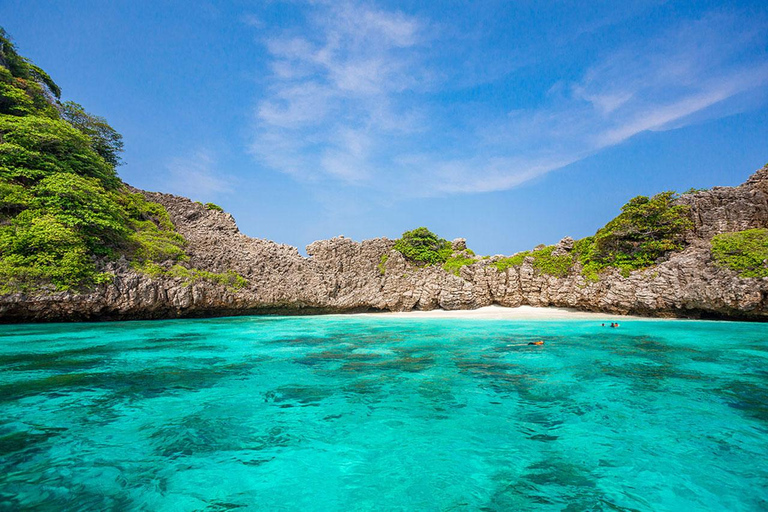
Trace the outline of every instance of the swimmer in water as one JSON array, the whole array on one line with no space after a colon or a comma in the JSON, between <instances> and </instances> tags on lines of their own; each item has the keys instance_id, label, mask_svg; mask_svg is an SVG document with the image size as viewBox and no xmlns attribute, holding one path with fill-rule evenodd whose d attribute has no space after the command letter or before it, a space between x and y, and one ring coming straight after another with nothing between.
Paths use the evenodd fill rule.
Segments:
<instances>
[{"instance_id":1,"label":"swimmer in water","mask_svg":"<svg viewBox=\"0 0 768 512\"><path fill-rule=\"evenodd\" d=\"M545 343L542 341L537 341L533 342L529 342L528 345L542 345Z\"/></svg>"}]
</instances>

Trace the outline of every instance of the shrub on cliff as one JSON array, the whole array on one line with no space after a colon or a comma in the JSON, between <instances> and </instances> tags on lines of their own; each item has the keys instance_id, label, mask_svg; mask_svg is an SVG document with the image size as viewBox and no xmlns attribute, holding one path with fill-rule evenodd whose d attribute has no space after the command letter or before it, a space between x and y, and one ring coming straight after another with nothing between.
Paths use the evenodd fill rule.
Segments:
<instances>
[{"instance_id":1,"label":"shrub on cliff","mask_svg":"<svg viewBox=\"0 0 768 512\"><path fill-rule=\"evenodd\" d=\"M117 189L121 184L113 166L92 149L90 138L61 119L53 119L38 115L15 116L11 115L0 115L0 133L2 137L0 145L0 179L17 182L23 185L31 185L48 176L59 173L69 173L98 179L106 189Z\"/></svg>"},{"instance_id":2,"label":"shrub on cliff","mask_svg":"<svg viewBox=\"0 0 768 512\"><path fill-rule=\"evenodd\" d=\"M141 194L131 194L116 174L123 138L102 118L89 114L77 103L59 101L61 91L45 72L17 53L4 31L0 30L0 292L29 291L45 285L61 290L93 284L104 280L98 270L100 258L116 258L123 255L137 262L183 260L185 240L176 232L163 206L148 202Z\"/></svg>"},{"instance_id":3,"label":"shrub on cliff","mask_svg":"<svg viewBox=\"0 0 768 512\"><path fill-rule=\"evenodd\" d=\"M574 263L574 259L572 255L568 254L560 255L552 254L556 246L547 246L539 250L533 251L530 255L534 258L533 267L543 274L551 275L557 277L565 277Z\"/></svg>"},{"instance_id":4,"label":"shrub on cliff","mask_svg":"<svg viewBox=\"0 0 768 512\"><path fill-rule=\"evenodd\" d=\"M67 289L74 284L94 280L95 271L86 246L77 231L65 225L53 216L36 214L28 210L15 217L10 226L4 226L0 234L0 293L28 290L34 283L45 282L50 283L58 289Z\"/></svg>"},{"instance_id":5,"label":"shrub on cliff","mask_svg":"<svg viewBox=\"0 0 768 512\"><path fill-rule=\"evenodd\" d=\"M456 256L451 256L442 264L442 268L448 272L452 273L455 275L460 275L460 269L465 266L471 265L477 261L468 255L463 253Z\"/></svg>"},{"instance_id":6,"label":"shrub on cliff","mask_svg":"<svg viewBox=\"0 0 768 512\"><path fill-rule=\"evenodd\" d=\"M531 251L524 251L515 254L509 257L502 258L491 263L491 266L494 266L497 270L501 272L505 271L509 268L523 265L525 258L531 255Z\"/></svg>"},{"instance_id":7,"label":"shrub on cliff","mask_svg":"<svg viewBox=\"0 0 768 512\"><path fill-rule=\"evenodd\" d=\"M58 111L53 101L59 99L61 92L59 88L46 73L27 59L18 54L15 47L4 30L0 27L0 61L5 65L0 65L0 114L7 114L23 116L33 114L54 118L59 118Z\"/></svg>"},{"instance_id":8,"label":"shrub on cliff","mask_svg":"<svg viewBox=\"0 0 768 512\"><path fill-rule=\"evenodd\" d=\"M514 266L521 266L527 257L533 258L533 267L543 274L564 277L577 260L583 264L583 273L589 280L597 280L600 272L609 267L618 268L626 277L633 270L649 267L669 252L680 250L684 247L685 233L692 228L688 205L675 203L676 196L674 192L664 192L651 197L637 196L622 207L622 213L600 229L592 236L576 241L570 254L553 254L555 246L546 246L533 251L527 251L494 261L491 265L502 271Z\"/></svg>"},{"instance_id":9,"label":"shrub on cliff","mask_svg":"<svg viewBox=\"0 0 768 512\"><path fill-rule=\"evenodd\" d=\"M401 238L396 241L394 248L410 261L420 265L433 265L445 263L452 253L451 243L446 240L439 237L435 234L425 227L420 227L411 231L407 231L403 233Z\"/></svg>"},{"instance_id":10,"label":"shrub on cliff","mask_svg":"<svg viewBox=\"0 0 768 512\"><path fill-rule=\"evenodd\" d=\"M768 277L768 229L752 229L738 232L726 233L714 236L711 242L713 260L719 265L738 272L741 277L755 277L759 278Z\"/></svg>"},{"instance_id":11,"label":"shrub on cliff","mask_svg":"<svg viewBox=\"0 0 768 512\"><path fill-rule=\"evenodd\" d=\"M114 167L120 164L120 154L123 149L122 135L112 128L103 117L93 115L89 113L80 105L71 101L66 101L61 106L61 111L62 117L74 127L87 136L91 142L91 146L103 159Z\"/></svg>"},{"instance_id":12,"label":"shrub on cliff","mask_svg":"<svg viewBox=\"0 0 768 512\"><path fill-rule=\"evenodd\" d=\"M692 227L688 206L674 202L677 197L674 192L668 191L649 198L645 196L637 196L622 207L622 213L596 232L594 236L577 241L574 247L574 251L584 266L584 274L595 280L599 272L608 267L619 268L626 277L631 271L651 266L660 258L670 252L681 250L684 246L685 235Z\"/></svg>"},{"instance_id":13,"label":"shrub on cliff","mask_svg":"<svg viewBox=\"0 0 768 512\"><path fill-rule=\"evenodd\" d=\"M513 266L521 266L527 257L531 257L533 267L541 273L558 277L563 277L567 275L574 263L574 257L570 254L565 254L561 255L553 254L555 246L546 246L534 251L525 251L506 258L502 258L491 263L498 271L504 271Z\"/></svg>"}]
</instances>

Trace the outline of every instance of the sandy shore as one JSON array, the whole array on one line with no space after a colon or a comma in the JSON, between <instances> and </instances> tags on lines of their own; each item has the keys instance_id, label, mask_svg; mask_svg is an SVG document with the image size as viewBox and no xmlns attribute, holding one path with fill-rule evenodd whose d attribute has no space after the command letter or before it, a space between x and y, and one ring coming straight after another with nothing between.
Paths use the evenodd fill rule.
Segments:
<instances>
[{"instance_id":1,"label":"sandy shore","mask_svg":"<svg viewBox=\"0 0 768 512\"><path fill-rule=\"evenodd\" d=\"M572 309L543 307L521 306L513 308L493 305L471 310L460 310L450 311L442 310L376 313L362 313L361 316L369 316L395 318L455 318L478 319L521 320L567 320L578 319L593 320L603 322L619 321L623 319L645 319L645 317L630 316L602 313L586 312Z\"/></svg>"}]
</instances>

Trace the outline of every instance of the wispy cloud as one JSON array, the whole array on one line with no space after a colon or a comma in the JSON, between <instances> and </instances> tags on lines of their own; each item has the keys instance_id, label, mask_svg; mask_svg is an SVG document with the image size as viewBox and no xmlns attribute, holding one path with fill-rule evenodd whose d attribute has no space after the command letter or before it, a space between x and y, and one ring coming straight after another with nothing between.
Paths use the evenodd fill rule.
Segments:
<instances>
[{"instance_id":1,"label":"wispy cloud","mask_svg":"<svg viewBox=\"0 0 768 512\"><path fill-rule=\"evenodd\" d=\"M310 180L330 177L346 183L362 183L375 178L381 170L381 154L386 152L387 144L419 129L421 113L418 109L405 105L401 96L427 87L430 79L427 68L421 66L418 46L424 42L424 23L403 13L387 11L357 4L340 2L319 5L310 15L304 36L282 35L266 40L266 46L271 58L271 75L268 95L256 108L257 132L251 147L254 154L268 165L301 179Z\"/></svg>"},{"instance_id":2,"label":"wispy cloud","mask_svg":"<svg viewBox=\"0 0 768 512\"><path fill-rule=\"evenodd\" d=\"M748 31L749 23L732 15L720 13L710 15L620 50L589 70L581 82L572 85L572 103L566 104L566 108L574 109L579 98L585 101L593 108L587 110L590 122L596 129L592 145L597 149L622 142L636 134L648 130L661 130L680 127L688 117L737 95L764 87L768 81L768 61L765 54L745 60L743 55L766 39L762 34Z\"/></svg>"},{"instance_id":3,"label":"wispy cloud","mask_svg":"<svg viewBox=\"0 0 768 512\"><path fill-rule=\"evenodd\" d=\"M440 34L429 21L355 2L314 4L302 33L283 33L265 40L272 72L268 80L268 95L256 106L256 128L251 150L264 164L304 181L337 181L340 185L375 186L398 194L425 195L480 192L507 189L577 161L647 130L658 131L678 128L695 121L734 113L738 107L729 105L729 100L758 92L768 84L768 58L765 51L766 35L752 22L734 14L716 12L658 33L643 35L605 55L586 69L579 79L554 84L543 103L532 109L466 115L460 119L445 113L453 106L438 97L441 90L452 88L451 74L432 66L424 49L440 44Z\"/></svg>"},{"instance_id":4,"label":"wispy cloud","mask_svg":"<svg viewBox=\"0 0 768 512\"><path fill-rule=\"evenodd\" d=\"M263 28L265 25L263 21L259 17L252 13L246 13L241 16L240 19L241 22L248 26L259 29Z\"/></svg>"},{"instance_id":5,"label":"wispy cloud","mask_svg":"<svg viewBox=\"0 0 768 512\"><path fill-rule=\"evenodd\" d=\"M164 188L170 192L197 200L210 200L232 192L232 178L218 170L216 161L211 152L204 150L198 150L192 155L173 158L166 166L168 178Z\"/></svg>"}]
</instances>

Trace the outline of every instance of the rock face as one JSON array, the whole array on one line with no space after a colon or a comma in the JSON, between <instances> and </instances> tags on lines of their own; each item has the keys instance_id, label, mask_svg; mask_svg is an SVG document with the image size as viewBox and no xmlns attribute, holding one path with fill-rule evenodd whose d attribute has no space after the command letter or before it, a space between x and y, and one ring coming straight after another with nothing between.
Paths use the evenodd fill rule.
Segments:
<instances>
[{"instance_id":1,"label":"rock face","mask_svg":"<svg viewBox=\"0 0 768 512\"><path fill-rule=\"evenodd\" d=\"M733 271L714 265L710 252L710 239L718 233L768 227L768 166L755 173L745 184L734 188L720 187L683 196L678 200L690 205L694 226L685 249L652 267L624 277L616 270L595 282L585 280L577 263L567 276L560 278L537 272L530 257L521 266L499 271L492 264L494 257L461 268L458 276L437 267L418 268L408 263L400 253L393 250L394 241L382 238L357 242L341 237L315 242L307 246L308 257L301 256L296 248L246 236L240 233L232 216L173 195L144 192L147 198L166 207L179 232L188 240L189 266L216 272L233 270L249 280L247 287L237 291L212 282L198 281L191 284L170 277L154 278L132 271L125 260L111 263L107 270L116 274L113 283L101 285L89 293L62 292L31 296L19 294L0 296L0 322L161 318L258 313L315 313L387 310L470 309L492 304L570 307L584 310L662 316L677 316L768 320L768 279L741 278ZM552 254L563 255L573 250L574 240L567 236L558 243ZM466 250L466 241L458 238L452 242L454 250Z\"/></svg>"},{"instance_id":2,"label":"rock face","mask_svg":"<svg viewBox=\"0 0 768 512\"><path fill-rule=\"evenodd\" d=\"M466 240L465 238L456 238L451 242L451 246L453 251L462 251L467 249L467 245Z\"/></svg>"}]
</instances>

